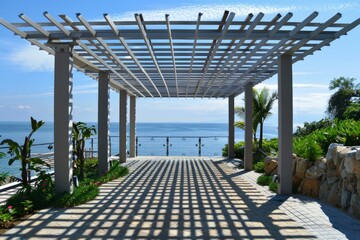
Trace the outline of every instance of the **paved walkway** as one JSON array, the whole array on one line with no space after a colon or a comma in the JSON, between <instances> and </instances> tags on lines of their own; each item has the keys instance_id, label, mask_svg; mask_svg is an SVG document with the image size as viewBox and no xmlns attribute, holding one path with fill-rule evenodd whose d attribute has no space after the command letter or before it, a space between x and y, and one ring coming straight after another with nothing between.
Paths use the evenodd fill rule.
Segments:
<instances>
[{"instance_id":1,"label":"paved walkway","mask_svg":"<svg viewBox=\"0 0 360 240\"><path fill-rule=\"evenodd\" d=\"M96 238L105 239L312 239L316 238L329 239L358 239L360 235L360 221L349 216L338 209L323 205L306 198L275 196L264 188L253 184L257 174L250 172L236 171L227 161L193 158L141 158L129 161L128 165L132 171L128 177L105 184L101 188L100 194L95 200L83 205L67 209L45 209L34 215L29 219L1 236L0 239L92 239Z\"/></svg>"}]
</instances>

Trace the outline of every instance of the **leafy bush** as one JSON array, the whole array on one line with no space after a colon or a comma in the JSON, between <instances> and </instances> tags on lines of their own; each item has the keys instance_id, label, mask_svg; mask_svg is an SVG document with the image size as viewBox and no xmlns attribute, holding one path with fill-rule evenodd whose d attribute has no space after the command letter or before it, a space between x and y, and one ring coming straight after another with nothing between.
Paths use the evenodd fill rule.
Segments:
<instances>
[{"instance_id":1,"label":"leafy bush","mask_svg":"<svg viewBox=\"0 0 360 240\"><path fill-rule=\"evenodd\" d=\"M235 143L234 148L234 152L235 158L242 159L244 159L244 144L246 144L242 141ZM225 144L224 148L222 150L222 156L226 157L227 155L228 157L228 144Z\"/></svg>"},{"instance_id":2,"label":"leafy bush","mask_svg":"<svg viewBox=\"0 0 360 240\"><path fill-rule=\"evenodd\" d=\"M278 183L276 182L270 182L269 185L269 190L276 193L277 191Z\"/></svg>"},{"instance_id":3,"label":"leafy bush","mask_svg":"<svg viewBox=\"0 0 360 240\"><path fill-rule=\"evenodd\" d=\"M315 121L309 123L307 122L304 123L303 127L298 126L294 134L294 137L302 137L306 136L319 129L322 129L328 127L332 125L332 121L328 118L324 118L326 119L321 119L321 120L317 122Z\"/></svg>"},{"instance_id":4,"label":"leafy bush","mask_svg":"<svg viewBox=\"0 0 360 240\"><path fill-rule=\"evenodd\" d=\"M259 176L257 180L257 184L264 186L270 185L269 184L272 180L272 176L268 176L262 175L260 176Z\"/></svg>"},{"instance_id":5,"label":"leafy bush","mask_svg":"<svg viewBox=\"0 0 360 240\"><path fill-rule=\"evenodd\" d=\"M323 152L319 144L315 141L314 137L310 136L303 138L298 138L294 139L293 144L293 152L298 156L306 159L310 161L314 161L323 156Z\"/></svg>"},{"instance_id":6,"label":"leafy bush","mask_svg":"<svg viewBox=\"0 0 360 240\"><path fill-rule=\"evenodd\" d=\"M264 173L265 171L264 166L265 168L265 165L263 161L259 161L261 162L257 162L254 166L254 171L258 173Z\"/></svg>"},{"instance_id":7,"label":"leafy bush","mask_svg":"<svg viewBox=\"0 0 360 240\"><path fill-rule=\"evenodd\" d=\"M53 204L54 207L70 207L79 205L87 202L93 199L98 195L99 191L99 189L96 184L90 181L81 181L79 187L75 188L72 194L66 193L64 194L60 197L55 200Z\"/></svg>"},{"instance_id":8,"label":"leafy bush","mask_svg":"<svg viewBox=\"0 0 360 240\"><path fill-rule=\"evenodd\" d=\"M14 215L16 212L13 206L9 205L7 206L0 206L0 227L5 228L9 228L14 223L12 223L14 219Z\"/></svg>"},{"instance_id":9,"label":"leafy bush","mask_svg":"<svg viewBox=\"0 0 360 240\"><path fill-rule=\"evenodd\" d=\"M85 173L97 173L98 171L98 159L96 158L88 158L86 159L85 160L84 165L84 169Z\"/></svg>"},{"instance_id":10,"label":"leafy bush","mask_svg":"<svg viewBox=\"0 0 360 240\"><path fill-rule=\"evenodd\" d=\"M0 173L0 185L1 185L5 184L10 176L8 172L2 172L4 173Z\"/></svg>"},{"instance_id":11,"label":"leafy bush","mask_svg":"<svg viewBox=\"0 0 360 240\"><path fill-rule=\"evenodd\" d=\"M7 201L7 206L11 206L17 211L13 215L17 217L20 217L26 214L31 213L35 210L38 210L52 206L57 207L67 207L79 205L87 202L95 198L99 192L99 186L103 183L119 178L128 174L128 168L121 166L117 160L106 174L100 177L97 174L97 168L94 170L93 165L98 160L92 159L89 163L89 167L95 171L88 173L88 177L80 181L80 186L75 188L72 194L67 193L60 195L55 195L54 187L54 183L51 177L43 171L39 174L38 178L33 186L29 185L25 186L10 198ZM4 218L8 216L5 214Z\"/></svg>"},{"instance_id":12,"label":"leafy bush","mask_svg":"<svg viewBox=\"0 0 360 240\"><path fill-rule=\"evenodd\" d=\"M278 150L278 138L273 138L269 139L264 139L262 149L268 155L276 155L276 154Z\"/></svg>"}]
</instances>

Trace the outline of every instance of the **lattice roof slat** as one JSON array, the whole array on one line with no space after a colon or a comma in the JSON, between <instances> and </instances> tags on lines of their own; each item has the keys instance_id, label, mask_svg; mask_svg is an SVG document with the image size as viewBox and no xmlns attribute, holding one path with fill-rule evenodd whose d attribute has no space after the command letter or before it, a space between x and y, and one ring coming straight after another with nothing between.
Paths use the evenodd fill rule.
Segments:
<instances>
[{"instance_id":1,"label":"lattice roof slat","mask_svg":"<svg viewBox=\"0 0 360 240\"><path fill-rule=\"evenodd\" d=\"M292 54L293 63L302 60L351 30L360 24L360 18L349 24L336 22L341 18L341 14L337 14L323 23L313 22L319 13L315 12L300 22L291 21L292 13L287 14L282 17L279 13L271 20L263 20L264 14L260 13L253 19L254 15L250 14L241 21L234 20L235 14L226 11L221 21L202 21L200 12L196 20L186 21L171 21L171 16L166 15L165 20L157 21L145 21L141 15L136 14L134 21L114 21L105 13L103 21L89 21L77 13L77 22L65 15L60 15L58 20L45 11L44 16L47 21L35 22L23 14L18 15L23 22L15 23L10 23L0 18L0 23L17 35L53 55L52 44L67 43L73 44L73 56L75 68L97 80L99 71L110 71L110 86L116 90L125 89L131 95L141 97L226 97L243 93L244 85L250 82L257 84L269 78L277 73L278 59L281 54L287 53Z\"/></svg>"}]
</instances>

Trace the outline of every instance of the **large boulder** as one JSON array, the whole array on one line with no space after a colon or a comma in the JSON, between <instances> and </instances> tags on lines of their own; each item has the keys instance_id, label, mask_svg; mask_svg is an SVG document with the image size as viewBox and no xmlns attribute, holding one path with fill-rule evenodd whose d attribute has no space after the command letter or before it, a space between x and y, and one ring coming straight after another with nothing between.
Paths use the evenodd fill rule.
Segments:
<instances>
[{"instance_id":1,"label":"large boulder","mask_svg":"<svg viewBox=\"0 0 360 240\"><path fill-rule=\"evenodd\" d=\"M323 175L325 172L326 171L318 166L315 165L306 170L305 175L305 179L320 179Z\"/></svg>"},{"instance_id":2,"label":"large boulder","mask_svg":"<svg viewBox=\"0 0 360 240\"><path fill-rule=\"evenodd\" d=\"M319 192L319 199L325 201L327 200L327 197L331 188L332 185L330 184L325 180L326 181L322 181L320 185Z\"/></svg>"},{"instance_id":3,"label":"large boulder","mask_svg":"<svg viewBox=\"0 0 360 240\"><path fill-rule=\"evenodd\" d=\"M341 197L341 206L343 209L347 209L350 205L350 202L352 193L346 190L342 190Z\"/></svg>"},{"instance_id":4,"label":"large boulder","mask_svg":"<svg viewBox=\"0 0 360 240\"><path fill-rule=\"evenodd\" d=\"M353 215L359 218L360 218L360 198L358 194L354 193L355 194L352 194L350 202L349 212Z\"/></svg>"},{"instance_id":5,"label":"large boulder","mask_svg":"<svg viewBox=\"0 0 360 240\"><path fill-rule=\"evenodd\" d=\"M339 207L341 207L341 188L339 186L339 182L333 183L328 194L326 202L327 201L329 203Z\"/></svg>"},{"instance_id":6,"label":"large boulder","mask_svg":"<svg viewBox=\"0 0 360 240\"><path fill-rule=\"evenodd\" d=\"M313 165L313 162L302 158L298 158L296 161L296 167L295 176L300 179L303 179L305 177L305 173L307 169Z\"/></svg>"},{"instance_id":7,"label":"large boulder","mask_svg":"<svg viewBox=\"0 0 360 240\"><path fill-rule=\"evenodd\" d=\"M265 174L265 175L269 176L272 175L277 174L278 165L277 158L273 158L267 157L266 158L264 161L265 167L264 166Z\"/></svg>"},{"instance_id":8,"label":"large boulder","mask_svg":"<svg viewBox=\"0 0 360 240\"><path fill-rule=\"evenodd\" d=\"M312 197L317 198L319 195L319 189L320 187L319 180L315 179L311 179L305 178L302 183L300 187L302 189L299 189L302 194Z\"/></svg>"},{"instance_id":9,"label":"large boulder","mask_svg":"<svg viewBox=\"0 0 360 240\"><path fill-rule=\"evenodd\" d=\"M351 192L355 192L357 189L357 179L355 174L351 174L349 172L345 178L343 178L343 188L348 191Z\"/></svg>"}]
</instances>

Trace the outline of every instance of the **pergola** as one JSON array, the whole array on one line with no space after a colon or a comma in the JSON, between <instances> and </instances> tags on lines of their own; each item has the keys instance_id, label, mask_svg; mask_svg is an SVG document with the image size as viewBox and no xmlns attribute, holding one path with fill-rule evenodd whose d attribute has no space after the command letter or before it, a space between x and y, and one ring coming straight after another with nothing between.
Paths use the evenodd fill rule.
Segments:
<instances>
[{"instance_id":1,"label":"pergola","mask_svg":"<svg viewBox=\"0 0 360 240\"><path fill-rule=\"evenodd\" d=\"M120 162L126 162L126 132L127 96L130 96L130 157L135 156L135 118L136 98L142 97L161 98L173 97L178 98L229 98L229 158L234 158L234 97L245 92L245 170L252 170L252 87L278 73L279 115L279 194L292 194L292 129L293 125L292 86L292 65L326 46L360 24L360 18L349 24L337 23L342 15L338 13L323 23L313 22L319 13L314 12L300 22L291 21L292 13L282 16L278 14L271 20L263 21L264 13L250 14L241 21L234 20L235 13L225 11L221 21L203 21L201 12L193 21L171 21L169 15L165 15L163 20L155 21L145 21L142 14L135 14L134 21L113 21L108 14L104 14L104 20L90 21L80 14L76 14L76 21L65 15L54 17L47 12L43 13L47 20L43 22L36 22L23 14L19 15L22 23L10 23L0 18L0 23L20 37L55 56L54 85L54 137L55 183L57 192L72 192L72 168L71 145L72 111L72 71L74 67L97 81L99 86L98 105L98 143L99 173L107 172L109 156L109 89L111 88L120 93Z\"/></svg>"}]
</instances>

